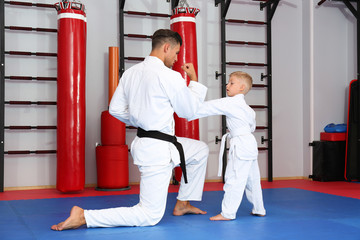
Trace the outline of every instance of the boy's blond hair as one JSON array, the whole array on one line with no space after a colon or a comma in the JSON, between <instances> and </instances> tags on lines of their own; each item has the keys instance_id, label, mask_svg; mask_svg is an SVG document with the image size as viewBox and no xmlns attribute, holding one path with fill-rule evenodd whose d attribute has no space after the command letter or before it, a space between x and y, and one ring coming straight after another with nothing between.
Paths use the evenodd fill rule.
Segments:
<instances>
[{"instance_id":1,"label":"boy's blond hair","mask_svg":"<svg viewBox=\"0 0 360 240\"><path fill-rule=\"evenodd\" d=\"M230 74L230 77L235 77L240 80L244 80L242 81L244 82L246 87L245 92L245 94L252 88L253 80L252 78L248 73L240 71L235 71Z\"/></svg>"}]
</instances>

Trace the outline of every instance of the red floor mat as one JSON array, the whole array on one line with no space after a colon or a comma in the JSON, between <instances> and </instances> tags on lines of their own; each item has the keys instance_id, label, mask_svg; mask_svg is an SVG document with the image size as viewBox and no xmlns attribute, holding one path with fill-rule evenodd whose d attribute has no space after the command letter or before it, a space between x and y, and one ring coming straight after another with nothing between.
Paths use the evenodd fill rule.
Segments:
<instances>
[{"instance_id":1,"label":"red floor mat","mask_svg":"<svg viewBox=\"0 0 360 240\"><path fill-rule=\"evenodd\" d=\"M360 183L338 181L340 182L322 182L307 180L277 180L272 182L262 181L262 188L295 188L312 191L331 194L335 195L360 199ZM101 196L116 195L139 194L139 185L132 185L130 190L122 191L97 191L93 188L87 188L81 193L66 194L58 192L56 189L26 190L6 191L0 194L0 201L16 200L39 199L59 198L76 197ZM204 187L204 191L221 191L224 184L217 182L207 182ZM174 185L169 185L169 192L177 192L179 187Z\"/></svg>"}]
</instances>

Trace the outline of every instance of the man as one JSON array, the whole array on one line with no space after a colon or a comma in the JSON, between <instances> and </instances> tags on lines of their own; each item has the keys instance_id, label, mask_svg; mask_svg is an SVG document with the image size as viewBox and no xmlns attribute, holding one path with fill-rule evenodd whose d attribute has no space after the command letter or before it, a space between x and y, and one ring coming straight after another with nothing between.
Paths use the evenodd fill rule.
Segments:
<instances>
[{"instance_id":1,"label":"man","mask_svg":"<svg viewBox=\"0 0 360 240\"><path fill-rule=\"evenodd\" d=\"M85 224L89 227L145 226L151 226L157 224L164 215L166 204L168 187L171 177L173 168L185 157L187 178L184 171L176 203L172 215L179 216L186 214L205 214L207 213L191 205L188 201L201 201L205 176L207 159L209 150L205 143L191 139L174 137L174 111L179 117L188 118L192 117L205 97L207 88L198 82L195 70L191 63L184 64L182 68L192 80L188 87L179 73L171 69L177 58L182 41L178 33L165 29L160 29L155 32L152 38L152 50L149 56L142 62L125 71L114 94L109 107L110 114L127 124L138 128L138 133L131 145L131 153L135 163L138 167L141 174L140 187L140 200L138 204L132 207L122 207L98 210L84 210L78 206L73 207L70 213L70 217L63 222L52 226L53 230L73 229Z\"/></svg>"}]
</instances>

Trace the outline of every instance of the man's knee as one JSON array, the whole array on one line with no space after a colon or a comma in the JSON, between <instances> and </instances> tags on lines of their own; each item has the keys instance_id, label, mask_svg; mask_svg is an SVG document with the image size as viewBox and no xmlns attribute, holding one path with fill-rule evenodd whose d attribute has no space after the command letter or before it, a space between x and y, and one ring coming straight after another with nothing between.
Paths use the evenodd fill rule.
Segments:
<instances>
[{"instance_id":1,"label":"man's knee","mask_svg":"<svg viewBox=\"0 0 360 240\"><path fill-rule=\"evenodd\" d=\"M163 218L165 211L166 206L160 206L156 204L146 205L140 203L136 205L138 211L138 215L136 214L134 215L137 215L139 219L143 219L141 220L141 224L138 226L153 226L159 223L162 218Z\"/></svg>"},{"instance_id":2,"label":"man's knee","mask_svg":"<svg viewBox=\"0 0 360 240\"><path fill-rule=\"evenodd\" d=\"M209 154L209 148L207 144L205 142L199 141L199 154L207 158Z\"/></svg>"},{"instance_id":3,"label":"man's knee","mask_svg":"<svg viewBox=\"0 0 360 240\"><path fill-rule=\"evenodd\" d=\"M151 213L153 214L149 214L147 217L148 221L147 220L148 224L147 226L153 226L159 223L163 217L164 213L161 214L157 213Z\"/></svg>"}]
</instances>

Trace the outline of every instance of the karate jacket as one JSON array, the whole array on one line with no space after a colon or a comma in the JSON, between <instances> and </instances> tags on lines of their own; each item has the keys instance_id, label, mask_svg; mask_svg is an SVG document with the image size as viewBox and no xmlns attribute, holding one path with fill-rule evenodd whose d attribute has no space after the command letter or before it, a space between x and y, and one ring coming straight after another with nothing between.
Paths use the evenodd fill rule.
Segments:
<instances>
[{"instance_id":1,"label":"karate jacket","mask_svg":"<svg viewBox=\"0 0 360 240\"><path fill-rule=\"evenodd\" d=\"M256 113L245 101L243 94L238 94L232 97L227 97L215 100L205 101L194 116L190 119L194 119L214 115L225 115L227 127L229 131L230 141L230 148L229 152L233 156L242 160L253 160L257 159L258 153L257 141L256 140L252 133L256 128Z\"/></svg>"},{"instance_id":2,"label":"karate jacket","mask_svg":"<svg viewBox=\"0 0 360 240\"><path fill-rule=\"evenodd\" d=\"M188 118L193 116L206 96L207 88L198 82L191 81L188 87L184 78L182 78L181 74L165 66L163 62L158 58L153 56L147 56L143 62L137 64L125 71L120 80L117 88L110 103L109 110L110 114L126 124L136 127L139 127L147 131L154 130L162 132L171 135L175 135L174 119L173 115L175 111L180 118ZM135 138L131 145L131 152L134 159L134 164L143 166L160 165L169 163L169 159L177 165L180 161L178 151L172 143L150 138Z\"/></svg>"}]
</instances>

